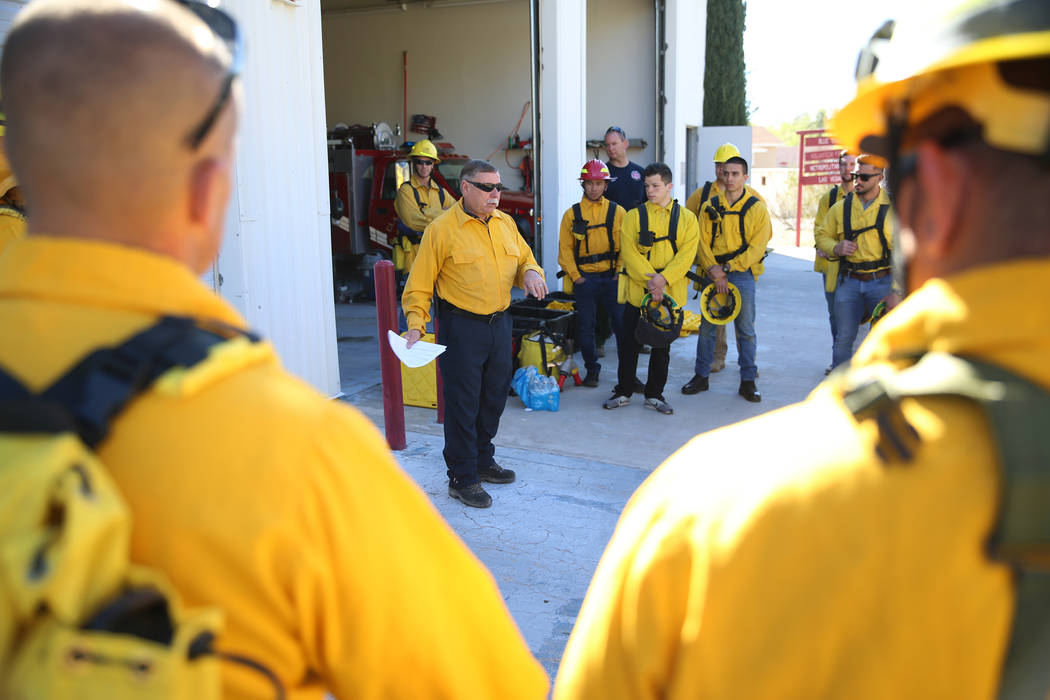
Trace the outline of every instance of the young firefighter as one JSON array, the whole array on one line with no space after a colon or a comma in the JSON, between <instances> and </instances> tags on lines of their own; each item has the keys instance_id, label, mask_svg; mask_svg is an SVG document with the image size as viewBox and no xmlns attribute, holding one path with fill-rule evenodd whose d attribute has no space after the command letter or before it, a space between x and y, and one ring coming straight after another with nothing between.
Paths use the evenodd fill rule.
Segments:
<instances>
[{"instance_id":1,"label":"young firefighter","mask_svg":"<svg viewBox=\"0 0 1050 700\"><path fill-rule=\"evenodd\" d=\"M614 409L628 404L634 391L639 347L635 334L644 298L648 293L654 302L660 302L666 294L671 296L679 305L683 304L689 287L685 275L695 259L699 233L696 218L670 196L673 187L671 170L665 163L654 163L644 169L644 183L647 202L629 211L624 218L621 242L621 259L626 286L625 303L621 335L622 341L618 346L618 382L611 397L603 403L606 409ZM668 373L670 353L668 348L653 347L650 354L648 375L645 387L645 406L666 415L674 412L663 395Z\"/></svg>"},{"instance_id":2,"label":"young firefighter","mask_svg":"<svg viewBox=\"0 0 1050 700\"><path fill-rule=\"evenodd\" d=\"M582 200L567 210L563 216L560 230L558 263L572 282L576 309L578 342L585 366L584 386L598 387L601 366L597 360L595 330L598 306L603 307L609 318L618 346L621 342L621 324L623 308L617 301L617 276L623 208L605 198L604 193L611 178L608 167L601 160L593 159L584 164L579 178L583 191Z\"/></svg>"},{"instance_id":3,"label":"young firefighter","mask_svg":"<svg viewBox=\"0 0 1050 700\"><path fill-rule=\"evenodd\" d=\"M747 192L745 185L748 175L748 162L741 157L732 157L722 166L726 192L712 198L705 207L700 216L701 236L698 256L707 276L719 294L726 294L729 282L736 286L740 293L741 310L733 322L740 369L739 394L748 401L758 402L762 399L755 383L757 376L755 318L756 310L755 291L757 278L764 272L763 258L773 231L766 206L758 197ZM702 321L697 343L694 377L681 388L682 394L693 394L708 390L710 369L714 354L716 326L706 319Z\"/></svg>"}]
</instances>

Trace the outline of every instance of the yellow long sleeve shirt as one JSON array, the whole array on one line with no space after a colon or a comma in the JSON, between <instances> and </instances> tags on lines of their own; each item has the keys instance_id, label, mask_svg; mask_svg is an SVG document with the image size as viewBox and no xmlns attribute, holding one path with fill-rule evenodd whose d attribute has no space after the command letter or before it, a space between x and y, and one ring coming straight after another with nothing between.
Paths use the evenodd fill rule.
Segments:
<instances>
[{"instance_id":1,"label":"yellow long sleeve shirt","mask_svg":"<svg viewBox=\"0 0 1050 700\"><path fill-rule=\"evenodd\" d=\"M442 206L441 188L437 181L431 178L427 187L423 187L414 173L407 182L403 182L397 192L394 203L395 211L400 221L411 230L421 232L425 229L427 225L456 203L455 197L444 191L444 206ZM419 196L418 202L415 195Z\"/></svg>"},{"instance_id":2,"label":"yellow long sleeve shirt","mask_svg":"<svg viewBox=\"0 0 1050 700\"><path fill-rule=\"evenodd\" d=\"M834 246L844 239L844 209L847 199L844 198L829 209L825 217L816 225L815 244L831 258L839 259L834 253ZM849 198L852 202L851 213L851 227L854 231L872 226L876 223L880 206L891 204L886 190L882 188L873 202L865 209L859 197L855 195ZM878 261L883 257L884 252L881 240L876 230L869 230L859 234L855 241L859 249L853 254L846 257L846 261L856 263ZM893 215L891 210L885 218L884 231L887 247L892 251L893 241ZM887 261L886 268L891 267Z\"/></svg>"},{"instance_id":3,"label":"yellow long sleeve shirt","mask_svg":"<svg viewBox=\"0 0 1050 700\"><path fill-rule=\"evenodd\" d=\"M573 282L577 282L583 273L592 274L616 270L617 260L605 260L577 265L576 258L577 244L580 257L607 254L610 249L610 237L606 224L609 207L615 207L611 235L614 254L619 255L622 224L625 212L622 207L602 197L596 203L585 197L580 202L581 213L590 228L582 241L578 241L572 230L572 223L574 219L574 208L570 207L564 214L560 225L558 263Z\"/></svg>"},{"instance_id":4,"label":"yellow long sleeve shirt","mask_svg":"<svg viewBox=\"0 0 1050 700\"><path fill-rule=\"evenodd\" d=\"M536 262L531 250L520 234L513 219L502 211L496 209L486 222L466 213L461 200L427 227L402 296L402 302L409 329L423 330L430 319L429 308L433 294L462 309L477 314L490 314L507 309L510 304L510 292L513 286L521 286L525 272L532 269L543 276L543 270Z\"/></svg>"},{"instance_id":5,"label":"yellow long sleeve shirt","mask_svg":"<svg viewBox=\"0 0 1050 700\"><path fill-rule=\"evenodd\" d=\"M699 436L661 465L631 499L595 574L564 655L554 691L554 699L829 698L875 699L903 697L994 698L1015 606L1011 570L987 557L985 546L999 508L999 453L981 406L958 398L932 397L904 400L901 409L921 437L912 462L884 464L875 453L876 431L871 421L857 422L842 401L842 390L829 380L802 403ZM875 326L853 359L853 365L895 367L895 359L928 349L973 356L1005 367L1050 390L1050 307L1042 290L1050 273L1050 258L989 266L925 283ZM730 470L711 462L712 456L738 453L746 445L748 458ZM1044 300L1004 316L1018 298ZM820 440L798 439L813 433L819 425Z\"/></svg>"},{"instance_id":6,"label":"yellow long sleeve shirt","mask_svg":"<svg viewBox=\"0 0 1050 700\"><path fill-rule=\"evenodd\" d=\"M278 676L290 700L321 699L326 691L339 698L545 697L547 685L543 669L532 659L490 575L457 538L417 486L399 470L378 431L360 414L343 403L327 400L283 369L269 344L262 343L246 361L169 392L153 387L119 417L99 453L133 513L131 561L164 571L188 606L217 606L227 620L216 647L260 661ZM188 269L168 258L126 246L33 235L15 243L0 259L0 363L34 390L48 385L93 348L120 342L168 313L242 326L244 322L229 305L206 289ZM221 664L225 698L273 698L273 688L261 674L234 664Z\"/></svg>"},{"instance_id":7,"label":"yellow long sleeve shirt","mask_svg":"<svg viewBox=\"0 0 1050 700\"><path fill-rule=\"evenodd\" d=\"M686 202L685 206L699 218L701 209L705 203L715 196L723 194L721 186L717 181L712 182L705 182L705 185L698 188L690 195ZM757 197L760 201L765 202L764 198L755 190L746 184L744 187L746 193ZM709 183L710 185L707 198L703 197L704 189Z\"/></svg>"},{"instance_id":8,"label":"yellow long sleeve shirt","mask_svg":"<svg viewBox=\"0 0 1050 700\"><path fill-rule=\"evenodd\" d=\"M841 184L831 188L823 194L818 202L817 211L814 220L814 241L816 241L817 230L832 205L845 197L846 191ZM829 269L827 258L817 255L814 261L814 271L832 273ZM834 274L837 275L838 271L837 261L835 261L834 268ZM835 202L831 201L832 192L835 194Z\"/></svg>"},{"instance_id":9,"label":"yellow long sleeve shirt","mask_svg":"<svg viewBox=\"0 0 1050 700\"><path fill-rule=\"evenodd\" d=\"M699 229L695 216L683 207L679 207L679 220L676 238L677 254L668 240L657 241L651 248L642 247L639 243L640 220L637 208L627 212L624 218L621 242L621 261L624 271L628 277L627 302L639 308L647 292L646 287L650 273L660 272L667 281L667 292L680 306L685 304L688 289L685 275L694 261L699 240ZM647 201L644 205L647 209L649 228L656 238L667 237L672 207L675 203L673 199L665 208Z\"/></svg>"},{"instance_id":10,"label":"yellow long sleeve shirt","mask_svg":"<svg viewBox=\"0 0 1050 700\"><path fill-rule=\"evenodd\" d=\"M743 216L733 213L742 211L752 195L745 189L739 199L730 205L721 194L717 199L725 214L719 214L710 200L699 217L701 231L698 258L703 271L718 264L716 256L726 255L739 249L744 241L740 227L743 222L747 246L745 250L728 262L731 271L750 271L756 280L764 271L763 258L772 235L772 229L768 211L764 202L756 197L757 201L747 209Z\"/></svg>"}]
</instances>

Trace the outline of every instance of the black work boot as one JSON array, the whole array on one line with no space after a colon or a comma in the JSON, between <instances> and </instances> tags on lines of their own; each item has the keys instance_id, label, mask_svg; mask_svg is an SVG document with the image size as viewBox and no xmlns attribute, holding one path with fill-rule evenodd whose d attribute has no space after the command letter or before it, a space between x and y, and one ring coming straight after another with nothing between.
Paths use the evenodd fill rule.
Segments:
<instances>
[{"instance_id":1,"label":"black work boot","mask_svg":"<svg viewBox=\"0 0 1050 700\"><path fill-rule=\"evenodd\" d=\"M709 378L698 375L694 375L692 379L684 385L682 386L681 391L684 394L694 394L709 390Z\"/></svg>"},{"instance_id":2,"label":"black work boot","mask_svg":"<svg viewBox=\"0 0 1050 700\"><path fill-rule=\"evenodd\" d=\"M746 380L742 380L738 392L740 396L751 402L755 402L756 403L761 401L761 395L757 389L754 381Z\"/></svg>"},{"instance_id":3,"label":"black work boot","mask_svg":"<svg viewBox=\"0 0 1050 700\"><path fill-rule=\"evenodd\" d=\"M483 488L480 483L476 482L460 486L456 486L453 481L449 481L449 496L458 500L468 506L478 508L487 508L491 506L492 500L490 496Z\"/></svg>"},{"instance_id":4,"label":"black work boot","mask_svg":"<svg viewBox=\"0 0 1050 700\"><path fill-rule=\"evenodd\" d=\"M502 468L499 464L493 463L487 467L478 469L479 478L483 481L498 484L514 483L516 477L515 471Z\"/></svg>"}]
</instances>

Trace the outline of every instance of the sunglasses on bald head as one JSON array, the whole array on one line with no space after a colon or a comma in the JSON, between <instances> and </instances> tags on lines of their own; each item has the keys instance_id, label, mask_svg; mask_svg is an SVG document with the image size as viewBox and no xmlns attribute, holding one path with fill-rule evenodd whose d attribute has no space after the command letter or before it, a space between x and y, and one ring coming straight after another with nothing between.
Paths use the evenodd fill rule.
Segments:
<instances>
[{"instance_id":1,"label":"sunglasses on bald head","mask_svg":"<svg viewBox=\"0 0 1050 700\"><path fill-rule=\"evenodd\" d=\"M851 173L851 179L856 180L860 180L866 183L872 178L881 176L882 172L877 173Z\"/></svg>"},{"instance_id":2,"label":"sunglasses on bald head","mask_svg":"<svg viewBox=\"0 0 1050 700\"><path fill-rule=\"evenodd\" d=\"M467 180L464 181L487 193L491 193L494 189L499 192L503 192L506 188L502 183L483 183Z\"/></svg>"},{"instance_id":3,"label":"sunglasses on bald head","mask_svg":"<svg viewBox=\"0 0 1050 700\"><path fill-rule=\"evenodd\" d=\"M196 150L204 140L213 127L231 95L233 82L241 72L243 64L243 40L236 23L230 15L217 7L217 0L175 0L202 20L227 47L231 57L231 63L223 82L218 97L201 122L188 136L187 143L191 150Z\"/></svg>"}]
</instances>

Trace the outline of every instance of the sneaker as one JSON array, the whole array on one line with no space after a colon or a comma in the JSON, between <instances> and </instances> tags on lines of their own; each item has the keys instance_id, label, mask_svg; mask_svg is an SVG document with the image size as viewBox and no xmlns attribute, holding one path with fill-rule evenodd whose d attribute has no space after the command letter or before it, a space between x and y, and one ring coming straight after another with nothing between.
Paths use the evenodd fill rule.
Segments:
<instances>
[{"instance_id":1,"label":"sneaker","mask_svg":"<svg viewBox=\"0 0 1050 700\"><path fill-rule=\"evenodd\" d=\"M653 409L664 415L668 415L673 414L674 410L661 396L656 398L646 398L645 403L645 407Z\"/></svg>"},{"instance_id":2,"label":"sneaker","mask_svg":"<svg viewBox=\"0 0 1050 700\"><path fill-rule=\"evenodd\" d=\"M751 402L755 402L756 403L761 401L761 395L756 386L755 381L742 380L738 392L740 396Z\"/></svg>"},{"instance_id":3,"label":"sneaker","mask_svg":"<svg viewBox=\"0 0 1050 700\"><path fill-rule=\"evenodd\" d=\"M493 463L487 467L478 469L479 478L483 481L496 484L504 484L513 483L517 477L513 470L505 469L495 463Z\"/></svg>"},{"instance_id":4,"label":"sneaker","mask_svg":"<svg viewBox=\"0 0 1050 700\"><path fill-rule=\"evenodd\" d=\"M630 404L630 397L618 394L613 394L613 396L608 399L602 404L605 409L614 409Z\"/></svg>"},{"instance_id":5,"label":"sneaker","mask_svg":"<svg viewBox=\"0 0 1050 700\"><path fill-rule=\"evenodd\" d=\"M646 385L644 382L636 377L634 380L634 393L644 394Z\"/></svg>"},{"instance_id":6,"label":"sneaker","mask_svg":"<svg viewBox=\"0 0 1050 700\"><path fill-rule=\"evenodd\" d=\"M599 384L599 378L600 370L589 371L589 370L582 381L582 386L589 387L597 387Z\"/></svg>"},{"instance_id":7,"label":"sneaker","mask_svg":"<svg viewBox=\"0 0 1050 700\"><path fill-rule=\"evenodd\" d=\"M471 507L480 508L487 508L491 506L492 501L490 495L482 488L481 484L477 482L457 487L450 481L448 490L449 496L458 500Z\"/></svg>"},{"instance_id":8,"label":"sneaker","mask_svg":"<svg viewBox=\"0 0 1050 700\"><path fill-rule=\"evenodd\" d=\"M694 375L692 379L684 385L682 386L681 391L683 394L690 395L709 390L709 378L698 375Z\"/></svg>"}]
</instances>

